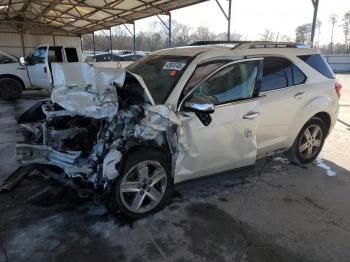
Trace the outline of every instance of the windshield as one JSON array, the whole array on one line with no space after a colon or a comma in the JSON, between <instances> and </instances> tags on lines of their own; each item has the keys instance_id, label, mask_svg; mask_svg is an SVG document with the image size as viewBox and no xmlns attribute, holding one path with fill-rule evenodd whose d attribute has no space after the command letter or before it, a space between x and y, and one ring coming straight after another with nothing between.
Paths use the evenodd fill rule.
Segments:
<instances>
[{"instance_id":1,"label":"windshield","mask_svg":"<svg viewBox=\"0 0 350 262\"><path fill-rule=\"evenodd\" d=\"M155 55L151 55L128 66L126 70L141 76L143 79L156 104L163 104L166 100L181 77L192 59L192 57L186 56Z\"/></svg>"}]
</instances>

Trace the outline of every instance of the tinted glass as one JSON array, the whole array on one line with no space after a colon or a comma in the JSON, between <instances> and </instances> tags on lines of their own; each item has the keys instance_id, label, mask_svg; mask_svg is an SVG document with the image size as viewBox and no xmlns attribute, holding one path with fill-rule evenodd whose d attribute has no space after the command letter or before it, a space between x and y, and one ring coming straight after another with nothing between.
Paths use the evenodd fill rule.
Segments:
<instances>
[{"instance_id":1,"label":"tinted glass","mask_svg":"<svg viewBox=\"0 0 350 262\"><path fill-rule=\"evenodd\" d=\"M192 59L192 57L186 56L153 55L150 55L141 60L135 62L127 67L126 70L139 75L142 77L156 104L163 104L166 100L181 77Z\"/></svg>"},{"instance_id":2,"label":"tinted glass","mask_svg":"<svg viewBox=\"0 0 350 262\"><path fill-rule=\"evenodd\" d=\"M265 57L264 60L263 75L262 82L261 91L267 91L286 87L292 85L293 81L292 74L292 63L288 60L283 58L275 57Z\"/></svg>"},{"instance_id":3,"label":"tinted glass","mask_svg":"<svg viewBox=\"0 0 350 262\"><path fill-rule=\"evenodd\" d=\"M246 61L248 62L237 63L224 68L211 77L207 80L200 84L194 92L192 96L203 97L208 97L215 105L222 104L233 101L252 97L254 92L255 84L257 76L259 61Z\"/></svg>"},{"instance_id":4,"label":"tinted glass","mask_svg":"<svg viewBox=\"0 0 350 262\"><path fill-rule=\"evenodd\" d=\"M294 85L296 85L304 83L306 81L306 77L304 73L296 66L294 64L292 65L293 71L293 81Z\"/></svg>"},{"instance_id":5,"label":"tinted glass","mask_svg":"<svg viewBox=\"0 0 350 262\"><path fill-rule=\"evenodd\" d=\"M47 47L38 47L30 57L28 61L28 64L30 64L45 63L46 56L47 52Z\"/></svg>"},{"instance_id":6,"label":"tinted glass","mask_svg":"<svg viewBox=\"0 0 350 262\"><path fill-rule=\"evenodd\" d=\"M265 57L264 60L263 76L262 81L261 91L268 91L282 88L290 86L305 83L306 77L303 72L290 61L287 59L279 57Z\"/></svg>"},{"instance_id":7,"label":"tinted glass","mask_svg":"<svg viewBox=\"0 0 350 262\"><path fill-rule=\"evenodd\" d=\"M51 62L63 62L62 49L60 48L51 48L50 46L48 53L48 61Z\"/></svg>"},{"instance_id":8,"label":"tinted glass","mask_svg":"<svg viewBox=\"0 0 350 262\"><path fill-rule=\"evenodd\" d=\"M197 66L194 72L186 84L186 85L183 91L183 95L185 95L194 87L201 81L210 74L221 66L230 61L228 60L226 61L213 61L203 64Z\"/></svg>"},{"instance_id":9,"label":"tinted glass","mask_svg":"<svg viewBox=\"0 0 350 262\"><path fill-rule=\"evenodd\" d=\"M67 58L67 62L79 62L79 60L76 48L65 48L66 56Z\"/></svg>"},{"instance_id":10,"label":"tinted glass","mask_svg":"<svg viewBox=\"0 0 350 262\"><path fill-rule=\"evenodd\" d=\"M313 54L315 55L305 55L297 56L305 62L323 75L328 78L335 79L334 73L330 67L327 62L322 55L318 54Z\"/></svg>"}]
</instances>

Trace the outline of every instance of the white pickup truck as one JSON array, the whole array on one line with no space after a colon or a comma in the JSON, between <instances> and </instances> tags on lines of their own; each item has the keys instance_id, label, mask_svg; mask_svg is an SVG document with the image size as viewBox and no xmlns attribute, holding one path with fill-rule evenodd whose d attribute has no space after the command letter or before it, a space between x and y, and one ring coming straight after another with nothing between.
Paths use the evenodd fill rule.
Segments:
<instances>
[{"instance_id":1,"label":"white pickup truck","mask_svg":"<svg viewBox=\"0 0 350 262\"><path fill-rule=\"evenodd\" d=\"M52 83L51 70L51 63L62 63L81 62L82 58L82 55L78 53L77 48L71 47L42 45L39 46L25 58L23 57L17 58L0 51L0 96L6 100L12 100L20 98L23 90L31 87L49 89Z\"/></svg>"}]
</instances>

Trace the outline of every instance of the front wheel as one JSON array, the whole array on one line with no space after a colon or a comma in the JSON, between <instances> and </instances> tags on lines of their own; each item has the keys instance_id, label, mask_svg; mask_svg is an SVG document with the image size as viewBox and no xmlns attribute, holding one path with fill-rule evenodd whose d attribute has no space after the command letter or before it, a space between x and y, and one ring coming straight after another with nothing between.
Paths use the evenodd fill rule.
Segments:
<instances>
[{"instance_id":1,"label":"front wheel","mask_svg":"<svg viewBox=\"0 0 350 262\"><path fill-rule=\"evenodd\" d=\"M308 122L307 122L299 133L293 145L290 149L288 153L290 161L297 164L303 164L310 163L316 159L322 149L326 136L326 129L324 124L322 120L318 118L314 117Z\"/></svg>"},{"instance_id":2,"label":"front wheel","mask_svg":"<svg viewBox=\"0 0 350 262\"><path fill-rule=\"evenodd\" d=\"M20 98L22 94L22 87L20 83L16 79L10 78L4 78L0 79L0 95L3 99L8 100L14 100Z\"/></svg>"},{"instance_id":3,"label":"front wheel","mask_svg":"<svg viewBox=\"0 0 350 262\"><path fill-rule=\"evenodd\" d=\"M171 197L173 190L173 179L171 175L170 162L163 152L144 148L128 156L121 175L114 183L111 192L109 204L109 209L114 213L121 211L122 214L132 218L139 218L155 212L159 210L165 206Z\"/></svg>"}]
</instances>

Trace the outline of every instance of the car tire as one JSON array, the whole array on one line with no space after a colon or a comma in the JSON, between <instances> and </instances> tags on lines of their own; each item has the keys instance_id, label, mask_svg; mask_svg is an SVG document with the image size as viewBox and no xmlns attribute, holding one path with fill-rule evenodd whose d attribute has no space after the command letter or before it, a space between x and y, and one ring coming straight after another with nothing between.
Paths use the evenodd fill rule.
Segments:
<instances>
[{"instance_id":1,"label":"car tire","mask_svg":"<svg viewBox=\"0 0 350 262\"><path fill-rule=\"evenodd\" d=\"M3 99L8 100L15 100L21 97L23 89L22 90L22 86L18 80L11 78L4 78L0 79L0 95Z\"/></svg>"},{"instance_id":2,"label":"car tire","mask_svg":"<svg viewBox=\"0 0 350 262\"><path fill-rule=\"evenodd\" d=\"M305 124L299 133L292 146L287 153L289 159L292 163L299 164L305 164L310 163L316 159L322 149L326 136L326 129L323 121L320 118L314 117Z\"/></svg>"},{"instance_id":3,"label":"car tire","mask_svg":"<svg viewBox=\"0 0 350 262\"><path fill-rule=\"evenodd\" d=\"M121 174L112 185L110 196L108 202L108 211L114 214L121 214L126 217L134 219L144 217L161 209L166 205L172 196L174 185L173 178L171 174L171 162L164 152L152 149L143 148L128 155L126 161L124 162Z\"/></svg>"}]
</instances>

